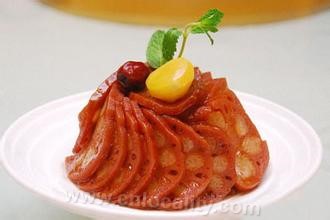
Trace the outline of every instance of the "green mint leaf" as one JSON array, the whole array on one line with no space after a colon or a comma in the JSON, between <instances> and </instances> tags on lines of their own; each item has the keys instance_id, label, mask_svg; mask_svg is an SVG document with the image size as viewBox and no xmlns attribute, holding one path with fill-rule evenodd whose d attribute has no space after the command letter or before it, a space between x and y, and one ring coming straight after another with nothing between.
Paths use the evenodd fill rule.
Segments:
<instances>
[{"instance_id":1,"label":"green mint leaf","mask_svg":"<svg viewBox=\"0 0 330 220\"><path fill-rule=\"evenodd\" d=\"M210 9L198 20L204 28L208 31L211 31L206 28L208 28L217 27L219 24L224 14L217 9Z\"/></svg>"},{"instance_id":2,"label":"green mint leaf","mask_svg":"<svg viewBox=\"0 0 330 220\"><path fill-rule=\"evenodd\" d=\"M190 27L190 33L194 34L198 34L205 33L209 39L211 43L212 45L214 41L209 32L213 32L214 33L218 31L218 29L217 27L221 21L223 15L224 14L217 9L212 9L208 11L197 21L199 22L192 23Z\"/></svg>"},{"instance_id":3,"label":"green mint leaf","mask_svg":"<svg viewBox=\"0 0 330 220\"><path fill-rule=\"evenodd\" d=\"M147 62L154 68L157 68L173 58L174 54L176 51L176 47L178 40L182 33L181 31L180 31L176 28L172 28L166 31L160 30L156 31L150 38L146 54L147 58Z\"/></svg>"},{"instance_id":4,"label":"green mint leaf","mask_svg":"<svg viewBox=\"0 0 330 220\"><path fill-rule=\"evenodd\" d=\"M214 33L218 31L218 28L214 27L203 28L202 26L193 26L191 29L191 33L196 34L205 33L206 31L204 30L209 30L207 31L212 32Z\"/></svg>"},{"instance_id":5,"label":"green mint leaf","mask_svg":"<svg viewBox=\"0 0 330 220\"><path fill-rule=\"evenodd\" d=\"M180 36L181 36L182 32L176 28L170 28L165 34L165 36L163 42L163 56L166 61L172 60L175 52L176 52L177 48L177 43Z\"/></svg>"},{"instance_id":6,"label":"green mint leaf","mask_svg":"<svg viewBox=\"0 0 330 220\"><path fill-rule=\"evenodd\" d=\"M211 32L213 33L218 31L218 26L224 14L217 9L211 9L206 12L198 21L190 23L186 25L183 31L181 31L176 28L172 28L166 31L160 30L154 32L149 41L146 53L147 61L152 68L157 68L173 58L174 55L177 50L177 44L180 37L182 34L182 42L178 57L182 57L189 34L206 34L212 45L214 41L210 33Z\"/></svg>"},{"instance_id":7,"label":"green mint leaf","mask_svg":"<svg viewBox=\"0 0 330 220\"><path fill-rule=\"evenodd\" d=\"M205 31L199 26L201 25L195 25L197 26L192 26L190 32L190 33L195 34L205 33Z\"/></svg>"},{"instance_id":8,"label":"green mint leaf","mask_svg":"<svg viewBox=\"0 0 330 220\"><path fill-rule=\"evenodd\" d=\"M196 34L210 32L216 32L218 31L217 27L221 21L222 17L223 17L223 13L216 9L212 9L208 11L197 21L199 22L192 23L191 28L191 33Z\"/></svg>"},{"instance_id":9,"label":"green mint leaf","mask_svg":"<svg viewBox=\"0 0 330 220\"><path fill-rule=\"evenodd\" d=\"M209 27L208 30L209 28L209 32L213 32L214 33L218 31L218 28L214 27Z\"/></svg>"},{"instance_id":10,"label":"green mint leaf","mask_svg":"<svg viewBox=\"0 0 330 220\"><path fill-rule=\"evenodd\" d=\"M164 63L165 63L163 55L163 43L165 36L165 31L161 30L156 30L158 31L154 32L149 41L146 53L147 61L151 67L156 68L157 68L160 66Z\"/></svg>"}]
</instances>

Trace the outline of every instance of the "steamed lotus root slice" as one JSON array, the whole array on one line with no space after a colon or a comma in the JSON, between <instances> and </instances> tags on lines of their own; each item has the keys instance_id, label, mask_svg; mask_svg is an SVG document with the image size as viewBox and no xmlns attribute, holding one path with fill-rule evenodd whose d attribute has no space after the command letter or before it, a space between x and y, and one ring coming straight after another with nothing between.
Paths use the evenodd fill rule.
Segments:
<instances>
[{"instance_id":1,"label":"steamed lotus root slice","mask_svg":"<svg viewBox=\"0 0 330 220\"><path fill-rule=\"evenodd\" d=\"M237 123L246 123L247 125L236 125L237 132L240 137L241 143L238 150L236 157L236 170L238 178L235 186L238 190L243 191L247 191L252 189L260 183L268 165L269 159L269 154L267 144L266 142L262 140L257 130L250 120L247 115L242 114L236 119ZM247 127L247 131L245 131L245 126Z\"/></svg>"},{"instance_id":2,"label":"steamed lotus root slice","mask_svg":"<svg viewBox=\"0 0 330 220\"><path fill-rule=\"evenodd\" d=\"M146 204L142 204L149 208L157 208L157 204L163 197L168 195L178 184L182 178L184 173L184 155L183 155L181 143L178 137L173 133L160 116L155 115L152 111L143 109L143 114L148 120L152 126L153 132L156 142L157 149L159 157L158 158L158 166L157 171L153 177L149 185L145 189L143 194L146 199Z\"/></svg>"},{"instance_id":3,"label":"steamed lotus root slice","mask_svg":"<svg viewBox=\"0 0 330 220\"><path fill-rule=\"evenodd\" d=\"M225 78L219 78L217 79L213 79L211 83L210 84L208 96L207 98L209 102L210 98L211 99L216 97L216 95L225 90L229 87L228 86Z\"/></svg>"},{"instance_id":4,"label":"steamed lotus root slice","mask_svg":"<svg viewBox=\"0 0 330 220\"><path fill-rule=\"evenodd\" d=\"M104 105L110 90L112 84L116 79L116 73L113 73L103 82L98 86L97 90L93 93L88 102L88 103L79 114L78 119L79 117L79 123L80 131L74 147L73 149L73 153L77 153L81 150L85 149L88 145L91 139L100 114L101 110Z\"/></svg>"},{"instance_id":5,"label":"steamed lotus root slice","mask_svg":"<svg viewBox=\"0 0 330 220\"><path fill-rule=\"evenodd\" d=\"M234 146L238 146L236 169L238 176L236 186L239 190L244 191L252 189L259 184L267 167L269 158L267 145L266 142L262 141L260 136L255 126L244 110L240 102L234 93L228 89L221 90L217 93L210 93L213 97L208 97L205 106L199 108L190 118L190 123L196 123L196 122L208 124L223 129L230 138ZM244 171L242 171L243 168L241 164L247 164ZM219 87L224 87L222 81L217 83L222 83ZM217 86L216 82L213 86Z\"/></svg>"},{"instance_id":6,"label":"steamed lotus root slice","mask_svg":"<svg viewBox=\"0 0 330 220\"><path fill-rule=\"evenodd\" d=\"M126 157L127 153L127 137L125 117L122 103L123 97L118 96L120 97L116 97L115 103L115 107L116 111L115 118L116 123L114 135L114 140L112 144L111 149L107 158L98 169L91 179L88 182L79 184L79 188L85 191L92 192L102 190L104 186L108 184L120 171Z\"/></svg>"},{"instance_id":7,"label":"steamed lotus root slice","mask_svg":"<svg viewBox=\"0 0 330 220\"><path fill-rule=\"evenodd\" d=\"M190 123L198 122L198 123L202 122L210 125L218 127L224 130L232 128L232 122L231 118L230 113L234 111L235 105L238 103L233 102L234 98L232 95L227 93L227 84L224 78L219 79L214 79L210 84L209 88L209 92L205 101L203 105L196 109L189 116L187 120Z\"/></svg>"},{"instance_id":8,"label":"steamed lotus root slice","mask_svg":"<svg viewBox=\"0 0 330 220\"><path fill-rule=\"evenodd\" d=\"M227 126L225 130L235 146L237 146L236 165L237 178L236 187L238 189L241 191L245 191L250 190L257 186L260 182L268 165L269 156L266 142L262 141L262 140L256 128L243 109L240 110L236 109L235 111L225 117L229 119L225 119ZM220 114L218 110L209 115ZM223 128L219 126L215 123L212 123L211 125ZM210 120L206 121L210 124L210 122ZM244 163L247 166L243 166ZM217 124L221 124L220 122Z\"/></svg>"},{"instance_id":9,"label":"steamed lotus root slice","mask_svg":"<svg viewBox=\"0 0 330 220\"><path fill-rule=\"evenodd\" d=\"M110 92L105 105L97 124L92 137L87 147L75 154L66 158L65 163L68 176L70 180L76 183L88 181L107 157L111 148L111 144L114 138L113 132L114 134L115 103L113 99L112 100L112 95L117 93L116 89L117 88L113 87Z\"/></svg>"},{"instance_id":10,"label":"steamed lotus root slice","mask_svg":"<svg viewBox=\"0 0 330 220\"><path fill-rule=\"evenodd\" d=\"M137 93L133 93L135 92L130 93L130 99L136 101L140 105L155 112L159 115L165 114L166 115L178 115L182 113L196 104L206 97L206 91L207 83L211 81L211 77L209 73L201 75L200 71L195 67L195 79L191 87L186 96L173 103L168 103L155 98L151 97L147 90Z\"/></svg>"},{"instance_id":11,"label":"steamed lotus root slice","mask_svg":"<svg viewBox=\"0 0 330 220\"><path fill-rule=\"evenodd\" d=\"M268 165L269 157L268 148L266 142L262 140L256 127L246 113L243 107L236 96L231 90L228 89L218 96L212 104L212 108L218 111L222 109L216 108L217 101L224 103L226 101L232 102L231 107L227 107L227 113L225 108L222 111L230 127L231 128L227 128L227 134L234 140L238 141L238 150L236 158L236 170L238 178L237 179L236 188L242 191L250 190L257 186L260 183ZM220 102L218 106L222 106ZM246 163L246 167L242 165Z\"/></svg>"},{"instance_id":12,"label":"steamed lotus root slice","mask_svg":"<svg viewBox=\"0 0 330 220\"><path fill-rule=\"evenodd\" d=\"M163 117L172 130L180 139L183 146L183 150L185 157L185 171L184 175L182 179L178 185L166 199L161 204L162 209L172 210L177 209L182 209L192 204L197 197L202 194L209 184L213 173L212 168L213 163L212 160L210 148L207 142L190 127L177 119L166 116Z\"/></svg>"},{"instance_id":13,"label":"steamed lotus root slice","mask_svg":"<svg viewBox=\"0 0 330 220\"><path fill-rule=\"evenodd\" d=\"M126 121L127 127L127 135L126 137L128 141L127 148L127 154L125 162L123 166L120 170L117 176L98 193L95 195L98 197L105 200L110 200L116 199L118 195L124 191L127 188L134 178L134 177L139 170L141 166L142 160L142 141L138 132L138 123L133 114L129 99L125 97L123 102Z\"/></svg>"},{"instance_id":14,"label":"steamed lotus root slice","mask_svg":"<svg viewBox=\"0 0 330 220\"><path fill-rule=\"evenodd\" d=\"M196 132L203 137L208 143L211 149L213 164L213 174L210 182L206 189L196 202L196 204L208 204L216 202L221 200L225 198L230 192L236 181L235 162L236 149L232 145L230 140L228 136L222 130L212 126L204 125L194 125L193 127Z\"/></svg>"},{"instance_id":15,"label":"steamed lotus root slice","mask_svg":"<svg viewBox=\"0 0 330 220\"><path fill-rule=\"evenodd\" d=\"M126 188L125 192L118 196L118 197L114 202L118 204L128 206L136 204L136 199L139 199L139 196L148 185L151 182L152 178L155 174L157 166L157 151L152 128L150 124L146 119L137 103L133 101L130 101L133 112L133 114L138 122L139 130L135 131L138 132L142 141L142 162L141 167L135 176L130 185Z\"/></svg>"}]
</instances>

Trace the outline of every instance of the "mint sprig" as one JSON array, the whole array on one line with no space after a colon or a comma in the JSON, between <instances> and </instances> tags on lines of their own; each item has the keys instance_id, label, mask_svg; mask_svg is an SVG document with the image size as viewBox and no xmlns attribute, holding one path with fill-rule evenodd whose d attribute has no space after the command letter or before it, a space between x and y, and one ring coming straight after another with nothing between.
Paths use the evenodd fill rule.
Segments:
<instances>
[{"instance_id":1,"label":"mint sprig","mask_svg":"<svg viewBox=\"0 0 330 220\"><path fill-rule=\"evenodd\" d=\"M161 30L156 30L158 31L154 32L149 41L147 49L146 58L147 56L147 61L151 67L156 68L162 65L166 61L163 55L163 44L165 35L165 31Z\"/></svg>"},{"instance_id":2,"label":"mint sprig","mask_svg":"<svg viewBox=\"0 0 330 220\"><path fill-rule=\"evenodd\" d=\"M149 41L147 50L146 54L147 58L147 62L154 68L158 68L159 67L173 58L175 53L177 49L177 44L180 36L182 35L183 39L178 57L182 57L189 34L206 34L212 45L214 41L210 34L218 31L218 27L224 14L217 9L210 9L196 22L189 23L185 26L183 31L176 28L171 28L166 31L158 30L154 32Z\"/></svg>"},{"instance_id":3,"label":"mint sprig","mask_svg":"<svg viewBox=\"0 0 330 220\"><path fill-rule=\"evenodd\" d=\"M176 51L176 46L178 42L179 38L182 34L182 32L176 28L170 28L165 34L165 36L163 42L163 55L166 60L170 60L173 58L174 54Z\"/></svg>"}]
</instances>

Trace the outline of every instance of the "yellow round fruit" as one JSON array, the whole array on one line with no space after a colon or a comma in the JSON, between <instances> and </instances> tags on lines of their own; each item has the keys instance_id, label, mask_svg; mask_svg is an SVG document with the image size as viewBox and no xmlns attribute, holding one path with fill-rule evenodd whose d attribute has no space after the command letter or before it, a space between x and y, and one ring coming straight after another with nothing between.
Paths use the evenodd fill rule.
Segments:
<instances>
[{"instance_id":1,"label":"yellow round fruit","mask_svg":"<svg viewBox=\"0 0 330 220\"><path fill-rule=\"evenodd\" d=\"M194 69L192 63L186 59L181 57L176 59L171 60L164 64L150 74L146 81L146 85L149 91L150 95L161 100L168 102L173 102L183 97L188 91L194 79Z\"/></svg>"}]
</instances>

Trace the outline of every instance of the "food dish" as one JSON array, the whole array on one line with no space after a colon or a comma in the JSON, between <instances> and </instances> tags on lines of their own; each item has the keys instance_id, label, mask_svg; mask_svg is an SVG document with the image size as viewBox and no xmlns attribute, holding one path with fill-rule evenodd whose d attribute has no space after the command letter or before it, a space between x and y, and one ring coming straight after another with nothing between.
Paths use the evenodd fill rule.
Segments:
<instances>
[{"instance_id":1,"label":"food dish","mask_svg":"<svg viewBox=\"0 0 330 220\"><path fill-rule=\"evenodd\" d=\"M256 204L263 206L278 200L299 187L309 179L316 170L320 163L322 151L321 145L317 136L310 126L295 114L275 104L263 99L243 93L235 92L251 118L258 128L262 136L268 141L271 158L270 165L261 184L252 191L246 194L240 194L229 198L224 201L209 205L203 206L197 211L189 209L178 212L148 211L132 209L107 203L103 203L99 200L86 201L80 197L75 200L70 200L70 193L78 193L75 195L84 195L66 178L63 163L63 158L70 153L69 149L74 143L74 136L77 132L77 124L75 116L87 101L91 93L89 92L68 97L49 103L30 112L18 119L5 133L1 141L0 155L1 163L11 176L15 178L18 182L43 198L73 212L96 218L114 218L119 217L123 219L151 219L158 218L169 219L174 217L184 219L191 218L198 219L205 218L204 215L209 214L208 219L218 218L221 213L221 205L226 204L242 205ZM281 178L281 185L277 182Z\"/></svg>"},{"instance_id":2,"label":"food dish","mask_svg":"<svg viewBox=\"0 0 330 220\"><path fill-rule=\"evenodd\" d=\"M120 92L121 87L117 81L113 81L109 86L108 95L102 94L107 97L95 112L101 112L89 132L90 138L80 134L74 149L74 154L66 158L66 164L69 178L81 189L99 197L115 203L124 204L117 199L120 192L132 197L145 194L147 200L168 198L172 197L177 204L167 204L161 209L175 209L166 206L183 208L189 206L181 203L199 198L205 204L222 200L230 193L234 185L236 190L245 191L253 189L260 183L268 164L268 150L266 142L262 141L260 135L233 92L228 88L224 79L212 79L209 73L201 74L199 70L195 69L196 78L191 90L187 96L173 103L165 103L148 95L146 91L130 93L127 97ZM91 104L100 100L93 98L80 114L80 124L86 126L86 118L95 119L86 109L90 109ZM131 174L124 174L130 172L124 165L125 157L133 162L132 157L144 163L138 162L134 166L130 164ZM146 205L126 204L132 207L145 208L153 208ZM128 178L114 180L116 175L131 176ZM86 132L86 128L81 126L81 133ZM127 141L137 143L130 147ZM133 153L131 150L142 151L143 153ZM85 164L84 170L80 168L81 164ZM126 186L118 189L121 184ZM109 123L107 128L104 121ZM79 140L88 140L83 143ZM208 89L204 92L201 88ZM196 92L200 95L193 96ZM117 192L112 194L113 189ZM130 132L125 131L130 128Z\"/></svg>"},{"instance_id":3,"label":"food dish","mask_svg":"<svg viewBox=\"0 0 330 220\"><path fill-rule=\"evenodd\" d=\"M267 140L270 154L270 164L260 185L250 192L236 195L211 205L202 206L197 209L188 209L173 212L163 211L138 210L112 204L91 197L80 190L67 178L63 158L71 153L71 147L75 142L75 135L79 132L77 124L77 114L90 98L92 91L73 95L49 102L25 114L12 123L2 137L0 145L0 160L1 164L11 177L35 195L47 202L77 214L99 219L111 219L118 218L130 220L140 220L160 218L165 219L218 219L222 217L229 219L235 214L230 210L223 210L224 204L228 207L238 206L243 207L254 205L260 207L261 213L265 206L280 200L299 188L310 179L319 167L322 157L322 147L318 136L308 123L294 113L268 100L244 93L235 91L245 109L260 131L262 136Z\"/></svg>"},{"instance_id":4,"label":"food dish","mask_svg":"<svg viewBox=\"0 0 330 220\"><path fill-rule=\"evenodd\" d=\"M177 59L172 56L164 56L165 62L154 59L156 47L162 32L158 31L151 38L147 52L147 62L129 61L124 64L99 86L79 115L80 131L71 156L66 157L65 161L68 178L81 189L100 199L116 204L141 209L180 210L218 202L237 193L250 191L259 185L268 166L269 158L267 143L261 137L256 127L245 111L236 95L228 86L224 78L213 78L210 72L204 73L182 56L182 48ZM212 24L216 26L222 16L218 10L211 10L199 20L217 18ZM180 35L178 30L170 29L168 34L164 33L162 45L167 51L165 42ZM183 42L186 42L189 31L199 28L214 30L210 26L187 27L183 35Z\"/></svg>"}]
</instances>

